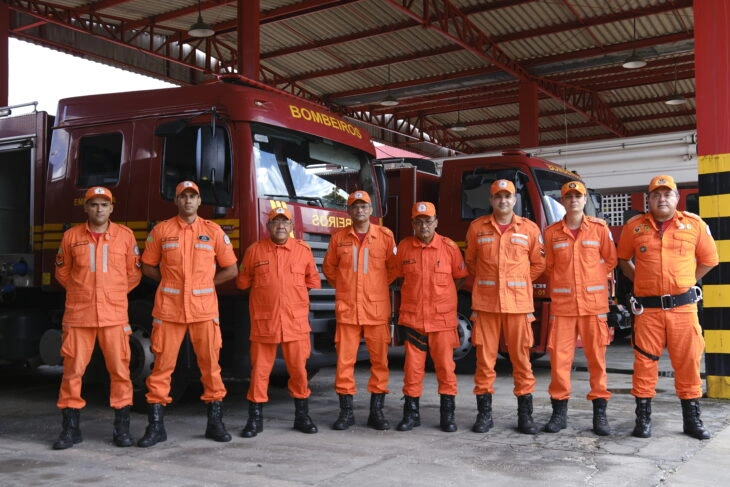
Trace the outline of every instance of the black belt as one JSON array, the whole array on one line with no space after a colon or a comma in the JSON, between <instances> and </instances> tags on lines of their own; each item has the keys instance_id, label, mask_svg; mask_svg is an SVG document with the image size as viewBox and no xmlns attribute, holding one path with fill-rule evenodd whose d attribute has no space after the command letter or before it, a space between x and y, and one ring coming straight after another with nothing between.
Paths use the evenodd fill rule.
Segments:
<instances>
[{"instance_id":1,"label":"black belt","mask_svg":"<svg viewBox=\"0 0 730 487\"><path fill-rule=\"evenodd\" d=\"M676 295L669 295L642 297L635 297L636 301L644 308L659 308L666 310L685 305L696 303L699 299L696 289L693 287L684 293Z\"/></svg>"}]
</instances>

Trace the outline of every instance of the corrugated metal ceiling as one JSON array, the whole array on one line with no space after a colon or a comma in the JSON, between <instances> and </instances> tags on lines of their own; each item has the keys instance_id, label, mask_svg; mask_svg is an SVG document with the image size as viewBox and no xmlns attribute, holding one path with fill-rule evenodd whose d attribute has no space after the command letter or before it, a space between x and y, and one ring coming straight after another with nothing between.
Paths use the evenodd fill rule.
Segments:
<instances>
[{"instance_id":1,"label":"corrugated metal ceiling","mask_svg":"<svg viewBox=\"0 0 730 487\"><path fill-rule=\"evenodd\" d=\"M377 140L429 155L443 155L438 146L466 154L520 146L519 89L521 81L535 82L539 97L539 145L543 145L691 129L695 126L693 13L691 0L544 0L522 1L490 0L260 0L260 80L323 103L359 121ZM56 0L49 2L29 0L6 0L12 10L10 35L79 55L88 56L178 83L198 83L213 76L237 71L237 1L207 0L199 2L203 18L217 33L211 38L203 40L188 37L187 29L198 18L198 2L191 0L156 1L152 0ZM634 51L649 63L641 69L627 70L620 65ZM677 106L664 105L663 100L675 91L684 95L689 103ZM584 97L604 108L604 115L590 115L580 103ZM390 94L400 102L396 107L384 107L379 103ZM462 133L449 130L457 121L468 126ZM395 127L394 120L405 121L397 125L421 136L414 137ZM193 48L202 52L196 56L186 56ZM72 36L61 34L69 29L76 33Z\"/></svg>"}]
</instances>

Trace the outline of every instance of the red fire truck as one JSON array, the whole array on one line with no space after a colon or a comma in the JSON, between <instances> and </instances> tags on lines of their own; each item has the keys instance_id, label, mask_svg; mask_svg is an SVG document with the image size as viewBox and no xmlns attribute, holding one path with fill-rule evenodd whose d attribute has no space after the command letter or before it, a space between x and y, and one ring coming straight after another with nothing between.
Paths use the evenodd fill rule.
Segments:
<instances>
[{"instance_id":1,"label":"red fire truck","mask_svg":"<svg viewBox=\"0 0 730 487\"><path fill-rule=\"evenodd\" d=\"M109 187L115 196L113 220L131 227L141 248L154 223L175 216L174 189L179 180L197 180L203 201L199 214L220 224L231 239L239 257L251 242L266 236L266 216L272 207L283 206L291 210L295 220L293 236L308 241L320 266L332 232L349 224L346 208L347 194L362 188L379 200L379 179L385 176L373 166L374 149L367 133L324 108L276 90L235 77L227 77L206 85L149 91L79 97L61 100L55 120L41 112L0 119L0 197L3 201L0 222L0 363L60 364L60 324L64 296L54 279L54 258L64 230L84 220L82 195L89 186L102 185ZM224 372L237 378L248 375L248 310L245 296L230 283L219 290L221 325L224 338L221 360ZM140 391L154 359L148 348L154 283L146 280L130 294L130 320L135 330L132 336L132 377ZM312 355L309 364L312 369L334 363L334 291L323 282L323 289L311 292ZM190 345L181 352L174 382L181 388L198 372ZM374 221L381 217L378 203L374 205ZM89 374L105 367L89 367Z\"/></svg>"},{"instance_id":2,"label":"red fire truck","mask_svg":"<svg viewBox=\"0 0 730 487\"><path fill-rule=\"evenodd\" d=\"M534 220L541 229L561 219L566 212L560 202L560 189L565 182L580 179L577 175L558 166L520 151L506 151L500 156L468 156L443 160L440 177L408 165L412 162L423 166L423 162L400 160L384 160L388 183L388 213L384 221L398 229L399 239L410 235L410 215L399 214L415 200L430 200L436 204L439 218L438 232L453 239L463 248L468 225L476 218L491 212L489 190L493 180L502 179L513 181L517 190L516 214ZM471 343L471 280L459 292L458 310L460 345L454 352L458 372L474 371L475 357ZM547 280L542 277L534 283L535 315L537 319L533 322L534 342L531 350L533 358L538 358L546 352L549 332L547 319L550 304ZM611 303L610 323L615 327L623 327L627 316L625 310ZM595 197L589 199L584 212L595 217L599 204ZM393 208L392 201L398 201L397 208ZM500 351L507 352L503 343Z\"/></svg>"}]
</instances>

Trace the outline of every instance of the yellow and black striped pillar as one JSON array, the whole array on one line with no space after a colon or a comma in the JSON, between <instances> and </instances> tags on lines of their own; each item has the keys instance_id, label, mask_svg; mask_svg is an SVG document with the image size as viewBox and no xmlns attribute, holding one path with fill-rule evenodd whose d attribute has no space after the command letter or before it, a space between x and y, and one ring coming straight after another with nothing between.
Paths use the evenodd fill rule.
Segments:
<instances>
[{"instance_id":1,"label":"yellow and black striped pillar","mask_svg":"<svg viewBox=\"0 0 730 487\"><path fill-rule=\"evenodd\" d=\"M695 35L695 66L698 143L698 178L700 197L700 215L708 224L716 241L721 263L703 279L703 304L702 323L706 345L705 354L705 367L708 397L730 399L730 28L730 0L694 0Z\"/></svg>"}]
</instances>

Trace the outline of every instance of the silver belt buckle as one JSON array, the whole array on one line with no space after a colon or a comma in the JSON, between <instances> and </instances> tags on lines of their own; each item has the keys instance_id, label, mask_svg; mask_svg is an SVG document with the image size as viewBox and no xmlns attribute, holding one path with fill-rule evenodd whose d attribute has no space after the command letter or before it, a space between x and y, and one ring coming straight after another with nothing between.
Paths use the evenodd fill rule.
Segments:
<instances>
[{"instance_id":1,"label":"silver belt buckle","mask_svg":"<svg viewBox=\"0 0 730 487\"><path fill-rule=\"evenodd\" d=\"M660 296L661 306L662 306L662 310L668 310L673 308L674 306L673 300L671 295L667 294ZM664 304L667 303L669 304Z\"/></svg>"}]
</instances>

